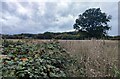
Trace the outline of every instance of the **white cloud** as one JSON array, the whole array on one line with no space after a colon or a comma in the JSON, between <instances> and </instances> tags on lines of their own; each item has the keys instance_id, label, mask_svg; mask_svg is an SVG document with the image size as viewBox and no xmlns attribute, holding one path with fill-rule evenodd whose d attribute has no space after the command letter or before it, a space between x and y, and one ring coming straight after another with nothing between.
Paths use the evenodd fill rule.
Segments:
<instances>
[{"instance_id":1,"label":"white cloud","mask_svg":"<svg viewBox=\"0 0 120 79\"><path fill-rule=\"evenodd\" d=\"M3 2L17 2L15 1L20 2L59 2L64 0L61 0L3 0ZM65 0L63 1L66 2L118 2L120 0L108 0L110 1L106 0Z\"/></svg>"},{"instance_id":2,"label":"white cloud","mask_svg":"<svg viewBox=\"0 0 120 79\"><path fill-rule=\"evenodd\" d=\"M29 10L24 8L20 6L19 7L17 10L20 14L27 14L28 11Z\"/></svg>"},{"instance_id":3,"label":"white cloud","mask_svg":"<svg viewBox=\"0 0 120 79\"><path fill-rule=\"evenodd\" d=\"M117 14L117 7L118 7L115 2L73 2L68 0L56 2L47 2L42 0L42 2L22 2L16 1L18 2L3 2L6 3L2 5L2 9L3 9L2 13L2 17L0 17L0 19L3 25L1 26L3 27L2 29L4 30L3 33L11 33L9 34L18 33L26 32L29 33L39 33L47 31L56 31L54 32L60 31L64 31L73 30L73 25L75 20L79 14L83 13L86 9L96 7L100 7L102 11L103 11L113 16L113 18L111 21L110 25L114 26L113 27L113 29L110 33L111 35L114 34L114 35L117 34ZM84 0L80 0L82 1ZM11 30L8 30L9 29Z\"/></svg>"},{"instance_id":4,"label":"white cloud","mask_svg":"<svg viewBox=\"0 0 120 79\"><path fill-rule=\"evenodd\" d=\"M71 15L65 16L67 17L62 17L58 15L57 17L56 15L56 19L57 20L53 21L53 23L59 25L57 26L61 25L60 26L65 24L66 23L70 23L71 21L74 22L75 18Z\"/></svg>"},{"instance_id":5,"label":"white cloud","mask_svg":"<svg viewBox=\"0 0 120 79\"><path fill-rule=\"evenodd\" d=\"M37 4L38 6L38 13L37 11L38 15L44 16L45 12L45 7L46 9L45 4L46 3L42 2Z\"/></svg>"}]
</instances>

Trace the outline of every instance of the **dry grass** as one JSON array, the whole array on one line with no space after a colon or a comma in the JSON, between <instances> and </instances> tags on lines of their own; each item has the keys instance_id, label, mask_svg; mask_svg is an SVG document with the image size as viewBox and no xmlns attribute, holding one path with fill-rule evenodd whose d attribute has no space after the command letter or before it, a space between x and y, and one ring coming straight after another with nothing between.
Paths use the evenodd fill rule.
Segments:
<instances>
[{"instance_id":1,"label":"dry grass","mask_svg":"<svg viewBox=\"0 0 120 79\"><path fill-rule=\"evenodd\" d=\"M113 67L118 65L118 41L102 40L77 40L79 41L74 40L62 41L61 39L60 43L66 50L70 52L70 54L72 54L78 61L80 65L82 65L85 70L85 71L87 75L87 76L91 77L95 77L98 76L96 77L100 76L99 77L103 76L101 77L106 76L113 76Z\"/></svg>"}]
</instances>

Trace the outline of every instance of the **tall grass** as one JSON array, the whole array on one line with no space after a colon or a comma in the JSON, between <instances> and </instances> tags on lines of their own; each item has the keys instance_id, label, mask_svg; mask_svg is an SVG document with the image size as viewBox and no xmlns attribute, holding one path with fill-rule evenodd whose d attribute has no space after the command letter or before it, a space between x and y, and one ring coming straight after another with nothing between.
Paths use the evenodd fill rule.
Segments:
<instances>
[{"instance_id":1,"label":"tall grass","mask_svg":"<svg viewBox=\"0 0 120 79\"><path fill-rule=\"evenodd\" d=\"M77 61L78 59L79 64L83 67L84 71L85 74L90 77L101 77L112 76L116 76L115 74L114 67L119 68L117 67L118 65L118 41L104 40L96 40L92 39L94 40L77 40L79 41L73 40L59 41L62 46L71 54L76 58Z\"/></svg>"}]
</instances>

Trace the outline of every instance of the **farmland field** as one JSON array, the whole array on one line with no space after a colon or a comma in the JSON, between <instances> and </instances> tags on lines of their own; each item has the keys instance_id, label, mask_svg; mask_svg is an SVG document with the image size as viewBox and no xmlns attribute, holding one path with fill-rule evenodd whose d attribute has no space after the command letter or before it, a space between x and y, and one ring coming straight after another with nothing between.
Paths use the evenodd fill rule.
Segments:
<instances>
[{"instance_id":1,"label":"farmland field","mask_svg":"<svg viewBox=\"0 0 120 79\"><path fill-rule=\"evenodd\" d=\"M112 73L111 74L112 69L110 69L114 66L118 66L118 41L104 40L83 40L81 41L60 41L61 45L73 55L80 63L81 65L81 62L84 62L86 70L87 75L92 76L102 76L111 75Z\"/></svg>"},{"instance_id":2,"label":"farmland field","mask_svg":"<svg viewBox=\"0 0 120 79\"><path fill-rule=\"evenodd\" d=\"M3 73L1 73L5 76L24 76L29 72L30 77L31 75L35 75L36 77L40 76L49 77L66 77L64 76L71 77L81 77L85 76L90 77L103 77L110 76L115 77L120 75L120 72L116 70L118 70L118 41L116 40L112 41L112 40L70 40L54 40L56 41L50 40L34 40L24 39L22 40L16 39L14 40L10 39L2 43L4 45L2 53L4 54L4 58L2 54L0 59L4 59L3 64L5 67L1 70L3 70ZM36 71L36 73L32 72L35 70L30 70L34 67L39 70L41 71ZM52 64L53 62L54 61L50 59L53 59L57 61L55 63L56 64ZM6 68L11 69L10 71L5 72ZM43 69L47 69L50 73L48 75L47 71L44 71ZM43 64L38 63L38 60L42 60L41 63ZM49 66L52 70L52 72L51 73L48 67ZM59 62L59 65L63 65L61 67L57 66L58 64L58 62ZM19 73L15 75L14 74L15 72ZM16 68L13 70L12 69L12 67ZM26 67L29 65L31 67ZM50 57L49 58L49 59L46 58ZM47 62L48 60L49 62L49 63ZM27 66L24 65L28 64L27 65ZM11 73L10 73L11 71L13 72ZM57 60L59 59L59 61L58 61ZM35 66L38 65L40 66ZM48 66L43 66L46 65ZM67 66L67 70L66 68Z\"/></svg>"}]
</instances>

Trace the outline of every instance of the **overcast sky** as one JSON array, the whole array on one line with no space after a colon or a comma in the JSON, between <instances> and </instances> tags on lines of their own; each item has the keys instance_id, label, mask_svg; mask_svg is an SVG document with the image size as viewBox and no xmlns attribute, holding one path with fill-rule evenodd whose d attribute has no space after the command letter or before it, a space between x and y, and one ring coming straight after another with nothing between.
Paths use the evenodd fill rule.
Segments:
<instances>
[{"instance_id":1,"label":"overcast sky","mask_svg":"<svg viewBox=\"0 0 120 79\"><path fill-rule=\"evenodd\" d=\"M110 23L108 24L113 27L111 29L109 32L110 35L117 35L118 33L118 4L117 0L115 0L113 3L112 0L103 2L101 1L96 1L94 0L90 2L89 1L83 2L79 0L72 2L74 1L67 1L69 0L61 1L51 1L53 2L47 1L41 1L37 2L37 0L35 1L27 2L29 1L23 2L25 1L19 1L19 0L15 2L15 0L9 1L5 1L0 2L0 7L1 7L0 11L0 15L3 15L1 16L0 17L0 23L2 27L0 28L2 28L0 32L4 33L5 34L10 34L27 33L42 33L47 31L54 32L58 32L71 31L75 30L73 28L73 24L75 23L75 19L77 18L79 14L81 14L86 10L90 8L101 8L101 10L109 15L112 15L112 18Z\"/></svg>"}]
</instances>

